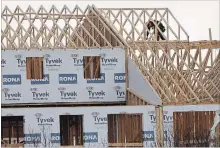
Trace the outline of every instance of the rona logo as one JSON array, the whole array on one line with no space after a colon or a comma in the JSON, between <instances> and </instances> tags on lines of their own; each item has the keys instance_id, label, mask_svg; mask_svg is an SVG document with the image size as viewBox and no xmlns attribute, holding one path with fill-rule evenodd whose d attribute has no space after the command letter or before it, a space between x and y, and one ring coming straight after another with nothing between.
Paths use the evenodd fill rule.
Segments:
<instances>
[{"instance_id":1,"label":"rona logo","mask_svg":"<svg viewBox=\"0 0 220 148\"><path fill-rule=\"evenodd\" d=\"M60 143L60 133L51 133L51 143Z\"/></svg>"},{"instance_id":2,"label":"rona logo","mask_svg":"<svg viewBox=\"0 0 220 148\"><path fill-rule=\"evenodd\" d=\"M5 67L6 64L6 60L5 59L1 59L1 66L2 68Z\"/></svg>"},{"instance_id":3,"label":"rona logo","mask_svg":"<svg viewBox=\"0 0 220 148\"><path fill-rule=\"evenodd\" d=\"M116 94L118 99L125 99L125 91L122 87L118 86L115 86L115 88Z\"/></svg>"},{"instance_id":4,"label":"rona logo","mask_svg":"<svg viewBox=\"0 0 220 148\"><path fill-rule=\"evenodd\" d=\"M154 131L143 131L143 141L154 141Z\"/></svg>"},{"instance_id":5,"label":"rona logo","mask_svg":"<svg viewBox=\"0 0 220 148\"><path fill-rule=\"evenodd\" d=\"M3 85L21 85L21 75L3 75Z\"/></svg>"},{"instance_id":6,"label":"rona logo","mask_svg":"<svg viewBox=\"0 0 220 148\"><path fill-rule=\"evenodd\" d=\"M65 87L61 87L57 89L60 91L61 99L69 99L67 100L72 99L76 99L77 95L78 96L76 91L66 91L66 88Z\"/></svg>"},{"instance_id":7,"label":"rona logo","mask_svg":"<svg viewBox=\"0 0 220 148\"><path fill-rule=\"evenodd\" d=\"M89 143L98 142L98 132L86 132L88 133L84 133L83 138L85 143Z\"/></svg>"},{"instance_id":8,"label":"rona logo","mask_svg":"<svg viewBox=\"0 0 220 148\"><path fill-rule=\"evenodd\" d=\"M38 85L45 84L49 84L49 74L45 74L43 77L43 79L32 79L31 81L31 85Z\"/></svg>"},{"instance_id":9,"label":"rona logo","mask_svg":"<svg viewBox=\"0 0 220 148\"><path fill-rule=\"evenodd\" d=\"M79 54L71 54L71 56L73 59L73 65L75 66L79 66L77 67L82 66L83 66L83 58L79 58Z\"/></svg>"},{"instance_id":10,"label":"rona logo","mask_svg":"<svg viewBox=\"0 0 220 148\"><path fill-rule=\"evenodd\" d=\"M59 84L77 84L77 74L59 74Z\"/></svg>"},{"instance_id":11,"label":"rona logo","mask_svg":"<svg viewBox=\"0 0 220 148\"><path fill-rule=\"evenodd\" d=\"M7 100L16 101L14 100L19 101L20 100L22 96L20 92L10 93L10 89L9 88L6 88L2 89L2 91L3 93L6 101Z\"/></svg>"},{"instance_id":12,"label":"rona logo","mask_svg":"<svg viewBox=\"0 0 220 148\"><path fill-rule=\"evenodd\" d=\"M34 133L32 134L24 134L24 143L27 144L40 144L41 142L41 133Z\"/></svg>"},{"instance_id":13,"label":"rona logo","mask_svg":"<svg viewBox=\"0 0 220 148\"><path fill-rule=\"evenodd\" d=\"M105 73L101 73L100 76L100 78L96 79L89 79L88 78L87 83L105 83Z\"/></svg>"},{"instance_id":14,"label":"rona logo","mask_svg":"<svg viewBox=\"0 0 220 148\"><path fill-rule=\"evenodd\" d=\"M89 99L104 99L105 95L105 92L103 90L99 91L95 91L94 88L95 87L89 87L85 88L87 89L89 97Z\"/></svg>"},{"instance_id":15,"label":"rona logo","mask_svg":"<svg viewBox=\"0 0 220 148\"><path fill-rule=\"evenodd\" d=\"M126 78L125 73L114 73L114 82L117 83L125 83L126 82Z\"/></svg>"}]
</instances>

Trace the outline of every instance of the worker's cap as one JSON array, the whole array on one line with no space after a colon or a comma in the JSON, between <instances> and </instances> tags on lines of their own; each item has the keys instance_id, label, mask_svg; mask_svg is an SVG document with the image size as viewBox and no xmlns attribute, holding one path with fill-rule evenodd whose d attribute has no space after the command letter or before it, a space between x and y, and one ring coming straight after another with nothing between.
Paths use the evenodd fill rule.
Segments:
<instances>
[{"instance_id":1,"label":"worker's cap","mask_svg":"<svg viewBox=\"0 0 220 148\"><path fill-rule=\"evenodd\" d=\"M153 25L152 22L149 22L148 25L150 27Z\"/></svg>"}]
</instances>

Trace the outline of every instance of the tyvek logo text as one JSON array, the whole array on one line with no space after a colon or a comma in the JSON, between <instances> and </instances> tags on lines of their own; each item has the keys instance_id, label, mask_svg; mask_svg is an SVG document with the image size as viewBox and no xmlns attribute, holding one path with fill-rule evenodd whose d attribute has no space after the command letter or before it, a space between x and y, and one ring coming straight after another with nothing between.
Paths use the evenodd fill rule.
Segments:
<instances>
[{"instance_id":1,"label":"tyvek logo text","mask_svg":"<svg viewBox=\"0 0 220 148\"><path fill-rule=\"evenodd\" d=\"M120 86L115 86L115 88L116 94L118 99L125 99L125 94L126 94L124 89Z\"/></svg>"},{"instance_id":2,"label":"tyvek logo text","mask_svg":"<svg viewBox=\"0 0 220 148\"><path fill-rule=\"evenodd\" d=\"M54 122L54 118L52 117L45 117L47 118L43 117L44 116L40 113L37 113L35 114L38 125L52 125Z\"/></svg>"},{"instance_id":3,"label":"tyvek logo text","mask_svg":"<svg viewBox=\"0 0 220 148\"><path fill-rule=\"evenodd\" d=\"M61 87L57 89L60 91L61 99L65 100L76 99L77 95L78 96L77 92L72 90L73 91L67 91L65 87Z\"/></svg>"},{"instance_id":4,"label":"tyvek logo text","mask_svg":"<svg viewBox=\"0 0 220 148\"><path fill-rule=\"evenodd\" d=\"M50 95L48 91L41 91L37 88L31 88L32 96L33 100L48 100L48 99Z\"/></svg>"},{"instance_id":5,"label":"tyvek logo text","mask_svg":"<svg viewBox=\"0 0 220 148\"><path fill-rule=\"evenodd\" d=\"M75 66L79 67L83 66L83 58L80 58L78 54L71 54L71 56L73 59L73 66Z\"/></svg>"},{"instance_id":6,"label":"tyvek logo text","mask_svg":"<svg viewBox=\"0 0 220 148\"><path fill-rule=\"evenodd\" d=\"M19 54L15 55L15 56L17 63L17 67L20 68L21 72L22 71L26 70L26 58L22 55L20 54Z\"/></svg>"},{"instance_id":7,"label":"tyvek logo text","mask_svg":"<svg viewBox=\"0 0 220 148\"><path fill-rule=\"evenodd\" d=\"M15 101L15 100L19 101L20 100L22 96L20 92L13 92L15 93L10 92L10 89L8 88L3 88L2 91L4 95L6 101L7 100L11 100Z\"/></svg>"},{"instance_id":8,"label":"tyvek logo text","mask_svg":"<svg viewBox=\"0 0 220 148\"><path fill-rule=\"evenodd\" d=\"M115 57L111 58L103 57L101 58L102 66L116 66L117 62L118 64L118 59Z\"/></svg>"},{"instance_id":9,"label":"tyvek logo text","mask_svg":"<svg viewBox=\"0 0 220 148\"><path fill-rule=\"evenodd\" d=\"M164 119L164 123L172 123L173 121L173 116L167 114L169 113L165 112L164 113L163 117ZM151 113L147 113L149 114L151 123L156 123L156 115L154 111L149 112Z\"/></svg>"},{"instance_id":10,"label":"tyvek logo text","mask_svg":"<svg viewBox=\"0 0 220 148\"><path fill-rule=\"evenodd\" d=\"M1 59L1 66L2 68L5 67L6 64L6 60L5 59Z\"/></svg>"},{"instance_id":11,"label":"tyvek logo text","mask_svg":"<svg viewBox=\"0 0 220 148\"><path fill-rule=\"evenodd\" d=\"M46 66L60 66L62 63L62 59L60 58L54 58L50 56L52 55L48 54L46 54L45 53L44 58L45 56Z\"/></svg>"},{"instance_id":12,"label":"tyvek logo text","mask_svg":"<svg viewBox=\"0 0 220 148\"><path fill-rule=\"evenodd\" d=\"M97 91L95 91L94 87L87 87L87 91L89 96L89 99L104 99L105 95L105 92L103 90Z\"/></svg>"},{"instance_id":13,"label":"tyvek logo text","mask_svg":"<svg viewBox=\"0 0 220 148\"><path fill-rule=\"evenodd\" d=\"M107 124L107 120L108 122L107 117L104 117L100 116L99 112L92 112L92 115L94 120L94 124Z\"/></svg>"},{"instance_id":14,"label":"tyvek logo text","mask_svg":"<svg viewBox=\"0 0 220 148\"><path fill-rule=\"evenodd\" d=\"M49 54L45 54L44 56L46 67L47 67L49 71L54 71L55 69L55 71L59 69L63 62L63 59L59 58L61 57L55 58L53 57Z\"/></svg>"}]
</instances>

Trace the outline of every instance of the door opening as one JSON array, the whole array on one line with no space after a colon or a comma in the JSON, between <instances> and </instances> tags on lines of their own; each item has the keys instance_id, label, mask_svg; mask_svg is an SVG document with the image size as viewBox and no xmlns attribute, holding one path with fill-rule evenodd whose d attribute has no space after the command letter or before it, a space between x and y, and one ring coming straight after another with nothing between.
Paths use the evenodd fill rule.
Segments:
<instances>
[{"instance_id":1,"label":"door opening","mask_svg":"<svg viewBox=\"0 0 220 148\"><path fill-rule=\"evenodd\" d=\"M1 139L4 144L13 144L22 143L24 140L23 121L24 122L23 116L2 116L1 119L2 122L1 127Z\"/></svg>"},{"instance_id":2,"label":"door opening","mask_svg":"<svg viewBox=\"0 0 220 148\"><path fill-rule=\"evenodd\" d=\"M60 115L60 128L61 142L61 146L72 145L83 145L83 119L82 115Z\"/></svg>"}]
</instances>

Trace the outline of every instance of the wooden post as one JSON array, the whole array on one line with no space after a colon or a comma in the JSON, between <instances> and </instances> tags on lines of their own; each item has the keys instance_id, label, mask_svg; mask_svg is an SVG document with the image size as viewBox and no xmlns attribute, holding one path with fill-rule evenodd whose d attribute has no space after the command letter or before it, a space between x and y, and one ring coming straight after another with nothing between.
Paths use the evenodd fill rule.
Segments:
<instances>
[{"instance_id":1,"label":"wooden post","mask_svg":"<svg viewBox=\"0 0 220 148\"><path fill-rule=\"evenodd\" d=\"M212 35L211 28L209 28L209 40L212 41ZM211 51L211 66L213 66L214 65L213 60L213 51ZM215 52L215 58L216 56L216 50ZM208 49L211 50L213 49Z\"/></svg>"},{"instance_id":2,"label":"wooden post","mask_svg":"<svg viewBox=\"0 0 220 148\"><path fill-rule=\"evenodd\" d=\"M166 27L167 31L167 42L169 39L169 26L168 28L169 20L169 9L167 8L166 12L167 10L167 29Z\"/></svg>"},{"instance_id":3,"label":"wooden post","mask_svg":"<svg viewBox=\"0 0 220 148\"><path fill-rule=\"evenodd\" d=\"M155 23L154 32L155 30L154 38L156 42L157 40L158 31L157 26L159 27L157 23L157 16L158 10L156 8L155 18L156 22Z\"/></svg>"},{"instance_id":4,"label":"wooden post","mask_svg":"<svg viewBox=\"0 0 220 148\"><path fill-rule=\"evenodd\" d=\"M163 106L158 106L154 107L156 108L156 138L158 147L164 147L164 126L163 111Z\"/></svg>"},{"instance_id":5,"label":"wooden post","mask_svg":"<svg viewBox=\"0 0 220 148\"><path fill-rule=\"evenodd\" d=\"M132 10L132 40L135 40L134 29L135 31L134 27L135 29L134 22L134 10Z\"/></svg>"},{"instance_id":6,"label":"wooden post","mask_svg":"<svg viewBox=\"0 0 220 148\"><path fill-rule=\"evenodd\" d=\"M122 19L122 8L120 11L120 33L123 38L123 32Z\"/></svg>"},{"instance_id":7,"label":"wooden post","mask_svg":"<svg viewBox=\"0 0 220 148\"><path fill-rule=\"evenodd\" d=\"M211 28L209 28L209 37L210 41L212 41L212 37Z\"/></svg>"}]
</instances>

